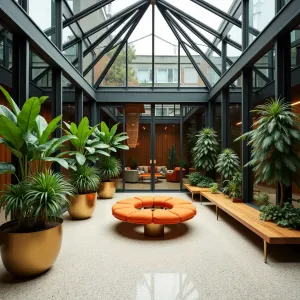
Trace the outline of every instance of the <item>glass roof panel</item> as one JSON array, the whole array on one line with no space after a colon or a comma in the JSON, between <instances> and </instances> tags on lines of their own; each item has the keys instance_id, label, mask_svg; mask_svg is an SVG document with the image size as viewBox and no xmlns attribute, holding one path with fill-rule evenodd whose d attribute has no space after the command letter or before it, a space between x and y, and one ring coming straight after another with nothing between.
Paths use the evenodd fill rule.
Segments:
<instances>
[{"instance_id":1,"label":"glass roof panel","mask_svg":"<svg viewBox=\"0 0 300 300\"><path fill-rule=\"evenodd\" d=\"M202 7L201 6L190 1L182 0L167 0L165 1L186 13L204 23L210 27L216 30L218 30L219 27L223 19L218 16L215 14ZM225 4L229 1L223 0L225 1L221 1L220 7L225 7L224 4ZM221 3L224 2L223 4Z\"/></svg>"},{"instance_id":2,"label":"glass roof panel","mask_svg":"<svg viewBox=\"0 0 300 300\"><path fill-rule=\"evenodd\" d=\"M212 5L220 9L225 12L228 12L230 7L231 7L234 2L236 2L236 0L205 0L203 1L207 2Z\"/></svg>"}]
</instances>

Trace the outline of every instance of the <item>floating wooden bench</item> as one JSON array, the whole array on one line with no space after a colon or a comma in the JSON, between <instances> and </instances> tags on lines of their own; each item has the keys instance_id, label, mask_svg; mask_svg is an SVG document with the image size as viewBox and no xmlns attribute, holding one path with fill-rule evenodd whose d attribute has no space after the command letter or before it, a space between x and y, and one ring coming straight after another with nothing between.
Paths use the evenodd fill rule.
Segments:
<instances>
[{"instance_id":1,"label":"floating wooden bench","mask_svg":"<svg viewBox=\"0 0 300 300\"><path fill-rule=\"evenodd\" d=\"M192 201L194 198L194 194L198 194L200 195L200 199L202 203L201 191L202 192L209 192L210 190L210 188L202 188L190 185L191 184L184 184L188 191L189 190L192 194Z\"/></svg>"},{"instance_id":2,"label":"floating wooden bench","mask_svg":"<svg viewBox=\"0 0 300 300\"><path fill-rule=\"evenodd\" d=\"M221 193L217 194L213 194L210 192L201 192L201 195L216 205L216 214L218 220L219 212L219 208L225 212L262 238L264 242L264 258L265 264L267 261L267 244L300 244L300 231L279 227L275 223L269 222L265 222L260 220L259 216L260 212L254 208L244 203L233 203L230 198Z\"/></svg>"}]
</instances>

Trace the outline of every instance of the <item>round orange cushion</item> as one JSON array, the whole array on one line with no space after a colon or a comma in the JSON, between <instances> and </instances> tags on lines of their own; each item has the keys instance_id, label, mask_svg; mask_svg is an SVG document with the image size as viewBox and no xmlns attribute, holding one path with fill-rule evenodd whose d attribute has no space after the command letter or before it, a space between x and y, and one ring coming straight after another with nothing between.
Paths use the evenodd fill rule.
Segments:
<instances>
[{"instance_id":1,"label":"round orange cushion","mask_svg":"<svg viewBox=\"0 0 300 300\"><path fill-rule=\"evenodd\" d=\"M152 218L153 218L152 214L152 210L150 209L146 209L144 210L140 210L130 214L127 218L127 222L141 224L151 224L152 222Z\"/></svg>"},{"instance_id":2,"label":"round orange cushion","mask_svg":"<svg viewBox=\"0 0 300 300\"><path fill-rule=\"evenodd\" d=\"M180 222L183 222L190 219L194 217L195 214L194 211L190 210L191 209L181 208L173 208L169 211L175 214L180 218Z\"/></svg>"},{"instance_id":3,"label":"round orange cushion","mask_svg":"<svg viewBox=\"0 0 300 300\"><path fill-rule=\"evenodd\" d=\"M153 197L151 196L138 196L134 198L137 199L138 199L142 201L143 205L143 207L152 207L153 205Z\"/></svg>"},{"instance_id":4,"label":"round orange cushion","mask_svg":"<svg viewBox=\"0 0 300 300\"><path fill-rule=\"evenodd\" d=\"M167 210L159 209L158 209L153 212L153 223L156 224L176 224L180 222L180 218L175 214Z\"/></svg>"}]
</instances>

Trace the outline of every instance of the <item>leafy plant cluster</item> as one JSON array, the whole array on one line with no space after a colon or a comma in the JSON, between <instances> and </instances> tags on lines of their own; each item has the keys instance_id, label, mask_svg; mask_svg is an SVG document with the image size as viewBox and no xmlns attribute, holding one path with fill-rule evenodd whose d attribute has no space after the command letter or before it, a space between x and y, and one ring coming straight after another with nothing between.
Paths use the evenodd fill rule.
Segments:
<instances>
[{"instance_id":1,"label":"leafy plant cluster","mask_svg":"<svg viewBox=\"0 0 300 300\"><path fill-rule=\"evenodd\" d=\"M241 198L242 194L242 175L240 172L236 172L230 180L226 180L224 181L225 185L223 188L223 193L233 198Z\"/></svg>"},{"instance_id":2,"label":"leafy plant cluster","mask_svg":"<svg viewBox=\"0 0 300 300\"><path fill-rule=\"evenodd\" d=\"M253 198L259 206L265 206L270 204L269 197L270 196L266 193L254 193Z\"/></svg>"},{"instance_id":3,"label":"leafy plant cluster","mask_svg":"<svg viewBox=\"0 0 300 300\"><path fill-rule=\"evenodd\" d=\"M260 215L260 219L264 221L271 221L275 222L278 226L283 227L285 227L295 229L299 229L300 227L300 210L299 208L295 208L292 204L286 202L282 208L278 205L268 204L270 205L261 206L260 209L261 214Z\"/></svg>"},{"instance_id":4,"label":"leafy plant cluster","mask_svg":"<svg viewBox=\"0 0 300 300\"><path fill-rule=\"evenodd\" d=\"M210 188L212 183L214 183L213 179L210 178L203 175L199 172L193 172L188 175L188 177L189 183L194 186L206 188Z\"/></svg>"},{"instance_id":5,"label":"leafy plant cluster","mask_svg":"<svg viewBox=\"0 0 300 300\"><path fill-rule=\"evenodd\" d=\"M219 187L217 183L212 183L210 186L210 190L212 194L218 194L219 192Z\"/></svg>"}]
</instances>

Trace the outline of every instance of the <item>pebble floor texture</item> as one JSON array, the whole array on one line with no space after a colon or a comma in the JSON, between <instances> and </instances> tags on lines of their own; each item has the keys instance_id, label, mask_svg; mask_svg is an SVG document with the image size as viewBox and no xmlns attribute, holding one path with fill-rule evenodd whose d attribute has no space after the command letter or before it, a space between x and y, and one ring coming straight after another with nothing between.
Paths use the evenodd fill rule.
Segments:
<instances>
[{"instance_id":1,"label":"pebble floor texture","mask_svg":"<svg viewBox=\"0 0 300 300\"><path fill-rule=\"evenodd\" d=\"M220 221L215 220L215 207L205 201L202 206L196 200L194 203L198 211L197 216L183 224L165 228L166 233L164 239L159 238L151 239L143 236L143 227L124 223L115 219L111 214L111 207L116 201L136 194L125 193L117 194L113 200L98 200L96 210L92 218L82 221L72 221L66 212L64 216L64 238L61 252L54 266L47 272L39 277L23 281L18 281L8 274L0 261L0 300L11 300L81 299L90 300L96 299L107 300L158 300L235 299L300 299L300 258L298 246L270 245L268 264L263 263L263 244L262 240L221 211ZM175 193L169 195L189 200L190 195Z\"/></svg>"}]
</instances>

